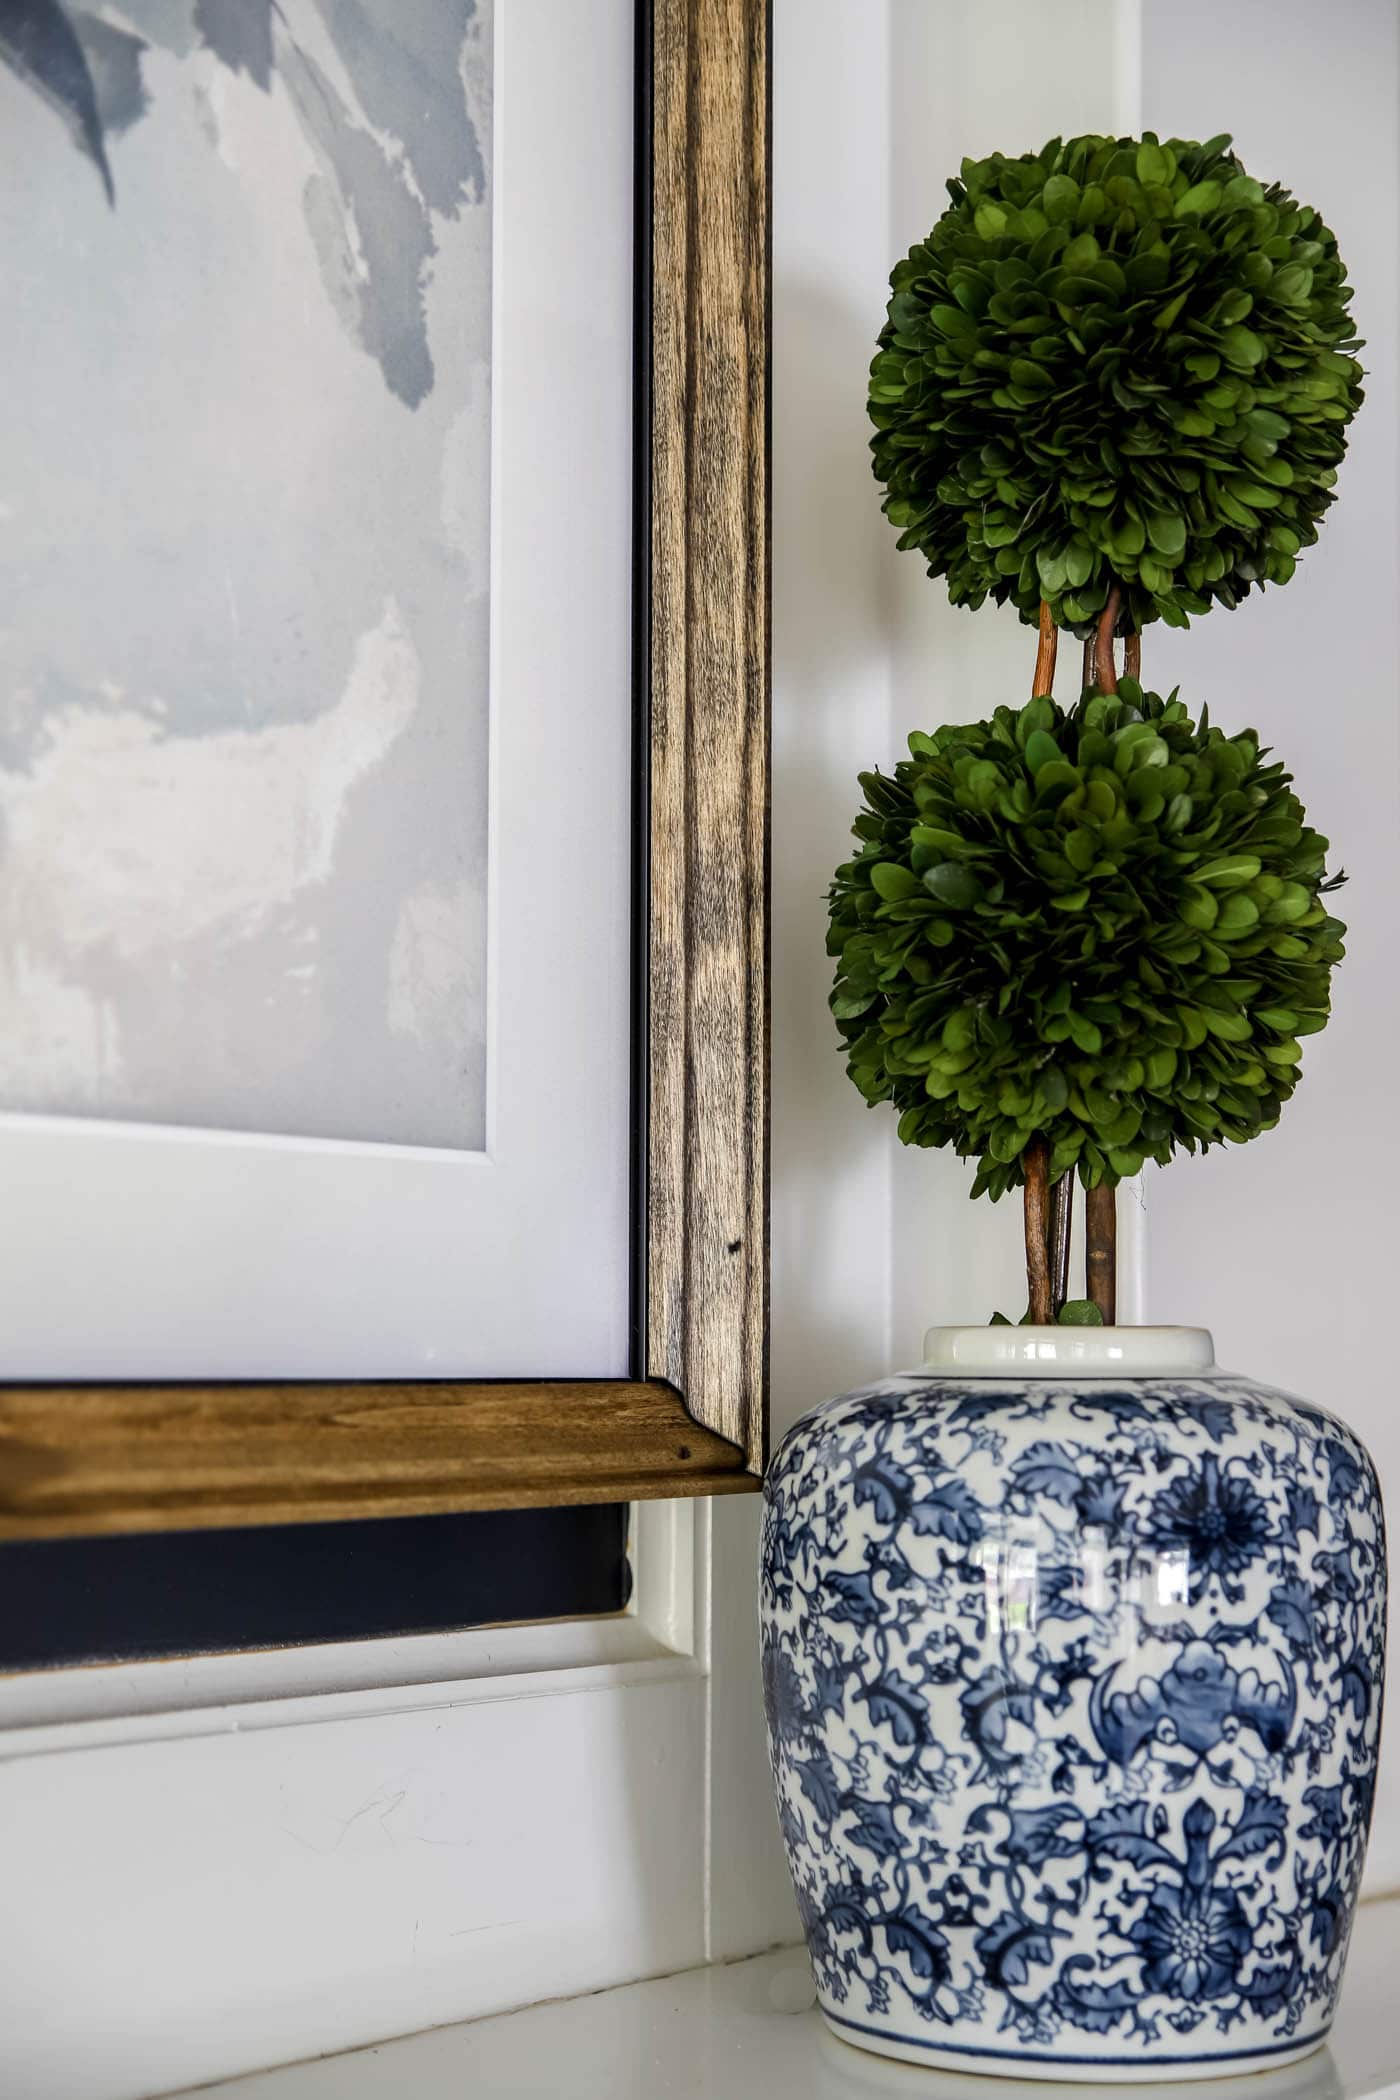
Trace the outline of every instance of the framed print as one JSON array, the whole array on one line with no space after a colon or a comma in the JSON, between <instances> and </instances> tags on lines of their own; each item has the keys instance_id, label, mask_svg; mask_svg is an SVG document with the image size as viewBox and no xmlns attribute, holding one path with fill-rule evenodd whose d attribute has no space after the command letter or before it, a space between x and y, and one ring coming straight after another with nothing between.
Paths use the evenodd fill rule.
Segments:
<instances>
[{"instance_id":1,"label":"framed print","mask_svg":"<svg viewBox=\"0 0 1400 2100\"><path fill-rule=\"evenodd\" d=\"M282 8L52 3L0 24L0 233L14 290L0 506L0 1174L0 1537L293 1521L743 1489L762 1466L765 1309L767 24L759 0L288 1Z\"/></svg>"}]
</instances>

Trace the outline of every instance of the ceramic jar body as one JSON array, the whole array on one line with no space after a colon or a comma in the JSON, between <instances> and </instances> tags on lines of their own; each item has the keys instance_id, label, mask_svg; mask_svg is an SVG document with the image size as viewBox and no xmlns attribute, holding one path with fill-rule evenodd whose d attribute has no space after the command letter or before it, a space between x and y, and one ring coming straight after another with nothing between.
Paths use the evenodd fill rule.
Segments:
<instances>
[{"instance_id":1,"label":"ceramic jar body","mask_svg":"<svg viewBox=\"0 0 1400 2100\"><path fill-rule=\"evenodd\" d=\"M786 1439L769 1474L762 1551L762 1627L769 1738L779 1812L824 2014L848 2040L919 2062L1044 2078L1179 2078L1278 2065L1319 2045L1331 2023L1364 1857L1378 1745L1385 1614L1383 1525L1373 1467L1354 1435L1322 1411L1235 1376L1088 1375L1055 1369L993 1377L915 1373L817 1408Z\"/></svg>"}]
</instances>

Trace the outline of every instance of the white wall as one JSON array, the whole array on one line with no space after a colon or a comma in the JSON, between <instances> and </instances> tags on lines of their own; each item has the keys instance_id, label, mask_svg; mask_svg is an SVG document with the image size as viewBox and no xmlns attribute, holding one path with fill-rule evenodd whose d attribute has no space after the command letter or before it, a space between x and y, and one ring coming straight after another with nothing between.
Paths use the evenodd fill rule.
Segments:
<instances>
[{"instance_id":1,"label":"white wall","mask_svg":"<svg viewBox=\"0 0 1400 2100\"><path fill-rule=\"evenodd\" d=\"M894 764L910 729L1027 692L1034 642L1012 613L956 614L913 557L899 556L869 464L866 380L895 258L927 230L945 202L944 180L965 153L1024 137L1038 144L1067 123L1112 124L1125 45L1114 0L1070 0L1050 11L1025 0L993 0L974 14L942 0L775 0L773 116L773 1317L771 1347L773 1439L818 1399L917 1360L924 1327L936 1320L981 1320L1025 1291L1013 1207L968 1204L969 1173L942 1155L900 1152L888 1111L865 1111L846 1077L828 1007L825 889L850 845L860 769ZM724 1958L797 1933L771 1809L758 1703L753 1588L757 1509L737 1501L714 1507L711 1812L731 1836L711 1853L710 1954Z\"/></svg>"},{"instance_id":2,"label":"white wall","mask_svg":"<svg viewBox=\"0 0 1400 2100\"><path fill-rule=\"evenodd\" d=\"M903 756L908 731L1028 694L1035 639L1010 610L953 611L916 556L898 554L869 465L866 380L895 258L926 232L946 201L944 182L966 152L1046 139L1058 129L1136 123L1136 13L1109 0L1066 0L1051 11L1026 0L993 0L972 13L946 0L776 0L774 30L773 541L773 1098L773 1416L775 1436L818 1396L917 1358L924 1328L935 1320L980 1320L1025 1292L1013 1206L968 1205L969 1171L945 1156L900 1149L887 1111L865 1111L845 1076L828 1007L825 892L860 802L857 771Z\"/></svg>"},{"instance_id":3,"label":"white wall","mask_svg":"<svg viewBox=\"0 0 1400 2100\"><path fill-rule=\"evenodd\" d=\"M776 0L774 52L774 1435L820 1395L916 1359L924 1326L1011 1310L1024 1289L1012 1206L968 1205L966 1170L946 1156L900 1150L888 1115L864 1111L843 1073L828 1013L823 894L857 804L856 770L900 756L907 731L1025 696L1034 642L1010 611L955 612L883 519L867 459L863 384L893 260L929 228L962 153L1036 146L1057 131L1154 128L1200 138L1230 127L1251 170L1287 181L1338 230L1356 282L1372 377L1337 508L1291 586L1176 635L1149 634L1144 668L1275 738L1354 883L1339 905L1353 930L1331 1030L1308 1044L1307 1079L1279 1131L1250 1147L1179 1163L1121 1201L1123 1315L1212 1325L1222 1360L1300 1389L1346 1416L1367 1438L1400 1499L1400 1425L1381 1348L1395 1244L1383 1177L1358 1162L1394 1160L1399 1139L1386 1094L1400 1032L1396 545L1397 25L1386 0L1249 0L1223 9L1216 0L993 0L973 12L945 0ZM1400 1735L1391 1734L1372 1856L1371 1888L1400 1885ZM761 1784L752 1744L731 1768L732 1799ZM760 1835L746 1893L754 1901L771 1864ZM718 1513L737 1538L752 1512Z\"/></svg>"},{"instance_id":4,"label":"white wall","mask_svg":"<svg viewBox=\"0 0 1400 2100\"><path fill-rule=\"evenodd\" d=\"M888 758L891 678L889 537L867 464L864 378L888 274L890 11L884 0L854 8L840 0L777 0L774 11L772 464L773 774L772 1402L774 1439L816 1399L881 1373L891 1360L889 1267L892 1149L885 1116L864 1115L843 1073L827 1003L824 890L847 842L858 769ZM715 1703L713 1801L715 1817L742 1823L744 1842L717 1847L712 1869L711 1953L724 1957L797 1935L796 1915L776 1836L759 1712L754 1586L759 1509L739 1499L714 1506Z\"/></svg>"},{"instance_id":5,"label":"white wall","mask_svg":"<svg viewBox=\"0 0 1400 2100\"><path fill-rule=\"evenodd\" d=\"M1369 376L1335 505L1289 586L1202 621L1188 633L1146 637L1143 669L1153 683L1178 681L1192 706L1207 701L1221 723L1255 726L1295 773L1303 801L1351 879L1335 907L1349 924L1348 958L1335 979L1333 1023L1307 1046L1302 1084L1274 1134L1149 1174L1147 1299L1152 1319L1209 1324L1221 1360L1294 1389L1345 1417L1371 1446L1395 1517L1400 1511L1400 1411L1396 1410L1393 1326L1398 1235L1392 1191L1400 1160L1395 1092L1400 1023L1400 600L1397 596L1397 335L1400 330L1400 131L1400 15L1384 0L1257 0L1222 8L1216 0L1145 0L1142 37L1144 121L1192 138L1231 129L1244 164L1262 180L1278 179L1323 213L1348 262ZM1369 1886L1400 1887L1400 1730L1391 1728L1385 1746ZM1391 1671L1400 1670L1400 1645L1392 1622Z\"/></svg>"},{"instance_id":6,"label":"white wall","mask_svg":"<svg viewBox=\"0 0 1400 2100\"><path fill-rule=\"evenodd\" d=\"M945 183L965 155L1035 150L1058 133L1136 129L1136 9L1108 0L1061 0L1052 8L1030 0L993 0L973 10L929 0L893 0L890 127L891 215L885 270L927 231L947 203ZM924 1330L932 1323L984 1322L997 1306L1014 1318L1026 1301L1021 1232L1016 1200L969 1205L973 1167L948 1156L895 1145L892 1190L892 1316L894 1360L902 1366L919 1361ZM908 732L950 720L971 720L1029 697L1036 639L1011 608L954 609L916 554L898 554L894 529L879 517L891 608L892 700L890 755L903 757ZM1136 1319L1136 1207L1124 1197L1120 1317ZM1077 691L1077 650L1070 648L1057 680L1060 697ZM883 298L867 318L867 336L883 316ZM876 509L879 491L869 479L865 503Z\"/></svg>"}]
</instances>

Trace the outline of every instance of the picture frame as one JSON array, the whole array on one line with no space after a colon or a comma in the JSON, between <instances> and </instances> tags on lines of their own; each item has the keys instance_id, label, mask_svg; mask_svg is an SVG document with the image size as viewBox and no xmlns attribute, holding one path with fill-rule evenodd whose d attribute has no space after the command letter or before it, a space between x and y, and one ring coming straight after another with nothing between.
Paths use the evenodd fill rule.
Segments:
<instances>
[{"instance_id":1,"label":"picture frame","mask_svg":"<svg viewBox=\"0 0 1400 2100\"><path fill-rule=\"evenodd\" d=\"M769 49L767 0L640 0L637 21L636 629L635 646L632 1376L622 1379L371 1379L11 1384L0 1388L0 1539L39 1538L405 1515L754 1491L766 1456L769 665L768 574Z\"/></svg>"}]
</instances>

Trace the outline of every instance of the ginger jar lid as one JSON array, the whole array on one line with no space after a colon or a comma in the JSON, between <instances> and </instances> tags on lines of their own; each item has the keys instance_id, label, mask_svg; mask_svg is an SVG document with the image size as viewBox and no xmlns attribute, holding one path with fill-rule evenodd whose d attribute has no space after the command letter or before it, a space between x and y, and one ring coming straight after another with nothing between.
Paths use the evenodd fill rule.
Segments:
<instances>
[{"instance_id":1,"label":"ginger jar lid","mask_svg":"<svg viewBox=\"0 0 1400 2100\"><path fill-rule=\"evenodd\" d=\"M1076 1327L1043 1325L929 1328L924 1339L924 1369L978 1377L1106 1378L1201 1375L1216 1369L1212 1333L1197 1327L1161 1326Z\"/></svg>"}]
</instances>

